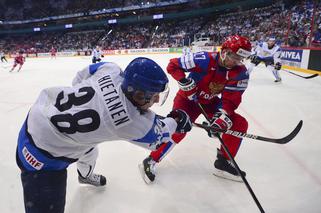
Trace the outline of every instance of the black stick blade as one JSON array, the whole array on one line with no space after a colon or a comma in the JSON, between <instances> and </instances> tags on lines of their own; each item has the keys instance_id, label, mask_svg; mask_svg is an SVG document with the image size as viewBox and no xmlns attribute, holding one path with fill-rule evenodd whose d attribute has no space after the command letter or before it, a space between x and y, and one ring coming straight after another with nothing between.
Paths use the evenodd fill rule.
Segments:
<instances>
[{"instance_id":1,"label":"black stick blade","mask_svg":"<svg viewBox=\"0 0 321 213\"><path fill-rule=\"evenodd\" d=\"M303 76L287 70L283 70L291 74L305 79L309 79L314 78L318 76L320 75L318 74L317 73L309 76Z\"/></svg>"},{"instance_id":2,"label":"black stick blade","mask_svg":"<svg viewBox=\"0 0 321 213\"><path fill-rule=\"evenodd\" d=\"M194 126L205 129L206 130L212 130L215 132L232 135L236 137L243 138L248 138L252 139L257 140L279 144L285 144L292 140L298 134L302 127L303 123L303 122L301 119L293 131L288 135L282 138L278 139L265 137L252 134L249 134L244 132L240 132L231 130L224 130L208 126L208 125L203 124L193 123Z\"/></svg>"},{"instance_id":3,"label":"black stick blade","mask_svg":"<svg viewBox=\"0 0 321 213\"><path fill-rule=\"evenodd\" d=\"M303 123L303 122L301 119L293 131L288 135L282 138L278 139L268 138L260 136L257 137L257 140L260 140L274 143L281 144L285 144L289 142L298 134L302 127Z\"/></svg>"},{"instance_id":4,"label":"black stick blade","mask_svg":"<svg viewBox=\"0 0 321 213\"><path fill-rule=\"evenodd\" d=\"M310 79L318 76L318 74L313 74L313 75L305 77L305 79Z\"/></svg>"}]
</instances>

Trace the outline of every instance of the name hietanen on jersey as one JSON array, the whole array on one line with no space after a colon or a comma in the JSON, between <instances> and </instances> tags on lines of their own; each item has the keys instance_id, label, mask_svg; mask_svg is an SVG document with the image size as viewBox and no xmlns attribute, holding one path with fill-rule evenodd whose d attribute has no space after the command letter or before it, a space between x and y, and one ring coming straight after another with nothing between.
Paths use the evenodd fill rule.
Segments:
<instances>
[{"instance_id":1,"label":"name hietanen on jersey","mask_svg":"<svg viewBox=\"0 0 321 213\"><path fill-rule=\"evenodd\" d=\"M105 98L104 100L105 104L106 105L113 124L116 128L118 128L130 122L130 119L127 112L126 111L117 91L115 88L115 85L112 80L110 75L105 75L105 76L97 80L99 86L102 93Z\"/></svg>"}]
</instances>

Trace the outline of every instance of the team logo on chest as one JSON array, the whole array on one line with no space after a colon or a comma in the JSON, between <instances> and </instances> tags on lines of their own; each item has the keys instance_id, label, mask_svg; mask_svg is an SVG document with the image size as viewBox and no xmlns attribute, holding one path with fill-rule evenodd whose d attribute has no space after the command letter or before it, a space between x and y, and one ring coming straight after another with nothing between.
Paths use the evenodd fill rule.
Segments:
<instances>
[{"instance_id":1,"label":"team logo on chest","mask_svg":"<svg viewBox=\"0 0 321 213\"><path fill-rule=\"evenodd\" d=\"M225 85L223 84L218 83L214 82L210 82L209 87L209 89L210 93L216 95L214 94L219 94L223 89Z\"/></svg>"}]
</instances>

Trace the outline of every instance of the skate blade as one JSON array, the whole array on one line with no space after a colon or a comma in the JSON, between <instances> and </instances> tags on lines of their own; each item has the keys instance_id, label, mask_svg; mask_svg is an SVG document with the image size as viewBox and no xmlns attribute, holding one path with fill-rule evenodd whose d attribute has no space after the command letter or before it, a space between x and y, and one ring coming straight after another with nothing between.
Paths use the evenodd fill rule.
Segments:
<instances>
[{"instance_id":1,"label":"skate blade","mask_svg":"<svg viewBox=\"0 0 321 213\"><path fill-rule=\"evenodd\" d=\"M90 182L86 182L78 180L78 183L83 186L91 186L99 188L103 188L106 187L107 184L103 185L91 183Z\"/></svg>"},{"instance_id":2,"label":"skate blade","mask_svg":"<svg viewBox=\"0 0 321 213\"><path fill-rule=\"evenodd\" d=\"M240 177L242 176L236 176L231 174L227 172L216 169L215 170L213 173L214 176L224 179L229 180L236 182L243 182L242 178Z\"/></svg>"},{"instance_id":3,"label":"skate blade","mask_svg":"<svg viewBox=\"0 0 321 213\"><path fill-rule=\"evenodd\" d=\"M149 185L153 183L154 182L150 180L145 173L143 164L139 164L138 167L142 178L147 185Z\"/></svg>"}]
</instances>

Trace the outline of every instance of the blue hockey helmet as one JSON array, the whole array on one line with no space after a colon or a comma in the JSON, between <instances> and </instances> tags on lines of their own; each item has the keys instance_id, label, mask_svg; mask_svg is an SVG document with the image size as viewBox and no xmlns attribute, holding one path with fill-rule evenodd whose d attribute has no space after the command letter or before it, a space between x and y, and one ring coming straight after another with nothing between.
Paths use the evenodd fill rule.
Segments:
<instances>
[{"instance_id":1,"label":"blue hockey helmet","mask_svg":"<svg viewBox=\"0 0 321 213\"><path fill-rule=\"evenodd\" d=\"M138 57L129 63L122 74L124 78L121 87L125 94L131 96L137 91L141 91L144 92L145 103L149 102L151 97L156 93L161 93L167 90L168 79L165 73L161 67L154 61L148 58L142 57Z\"/></svg>"}]
</instances>

